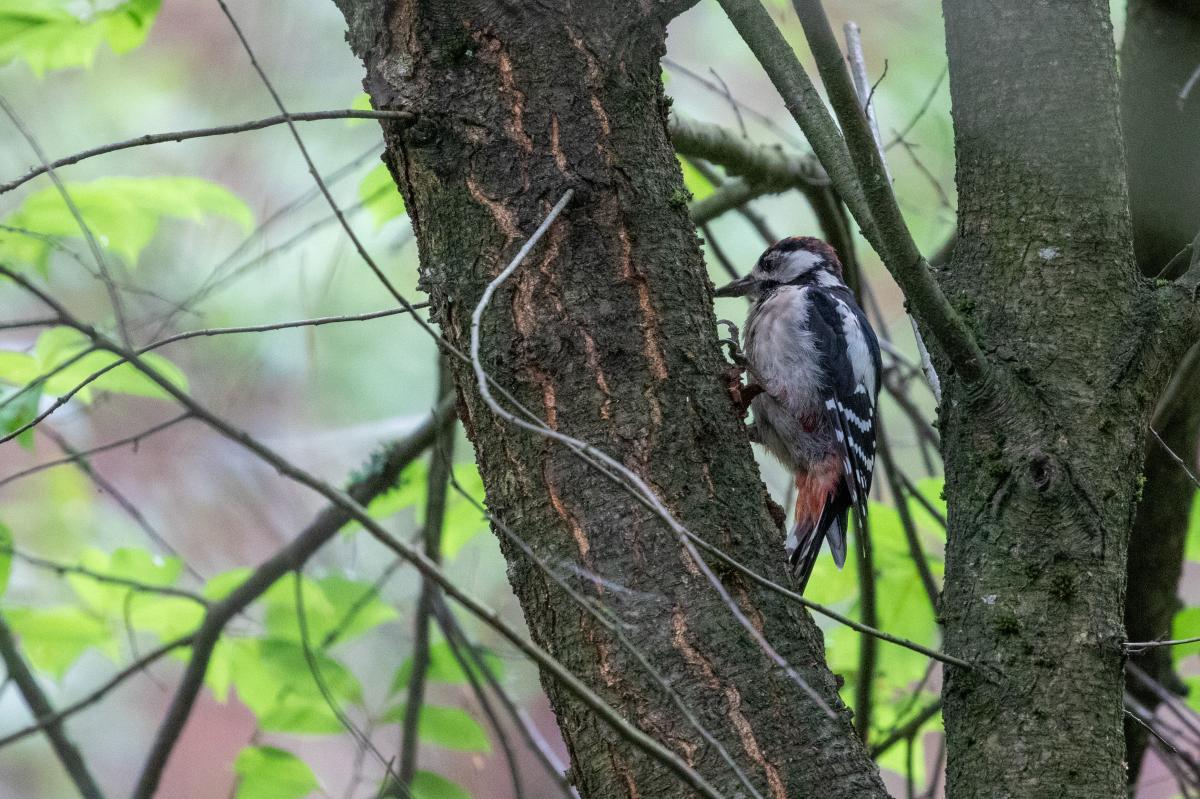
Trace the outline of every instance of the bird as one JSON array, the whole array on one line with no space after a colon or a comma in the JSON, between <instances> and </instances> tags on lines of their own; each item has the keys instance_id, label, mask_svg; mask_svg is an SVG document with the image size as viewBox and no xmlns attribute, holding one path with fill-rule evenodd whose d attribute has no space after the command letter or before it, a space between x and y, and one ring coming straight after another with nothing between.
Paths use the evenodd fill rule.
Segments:
<instances>
[{"instance_id":1,"label":"bird","mask_svg":"<svg viewBox=\"0 0 1200 799\"><path fill-rule=\"evenodd\" d=\"M866 515L875 454L876 412L882 369L878 338L844 280L841 264L832 246L815 237L795 236L777 241L762 254L749 274L716 290L718 297L746 296L751 300L742 355L749 376L742 397L752 396L750 434L793 474L796 491L793 525L785 544L789 563L802 593L806 587L825 539L839 570L845 562L848 514L853 506L861 524Z\"/></svg>"}]
</instances>

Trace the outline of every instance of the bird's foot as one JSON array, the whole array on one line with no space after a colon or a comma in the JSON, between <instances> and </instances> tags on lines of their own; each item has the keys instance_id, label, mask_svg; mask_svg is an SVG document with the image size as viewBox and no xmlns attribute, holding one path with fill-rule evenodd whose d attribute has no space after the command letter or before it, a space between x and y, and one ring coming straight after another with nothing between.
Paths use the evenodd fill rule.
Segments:
<instances>
[{"instance_id":1,"label":"bird's foot","mask_svg":"<svg viewBox=\"0 0 1200 799\"><path fill-rule=\"evenodd\" d=\"M728 338L720 338L719 343L728 347L728 357L731 362L741 368L745 369L747 362L741 349L740 340L740 333L736 324L729 320L721 319L716 321L718 326L724 326L728 328L729 334Z\"/></svg>"}]
</instances>

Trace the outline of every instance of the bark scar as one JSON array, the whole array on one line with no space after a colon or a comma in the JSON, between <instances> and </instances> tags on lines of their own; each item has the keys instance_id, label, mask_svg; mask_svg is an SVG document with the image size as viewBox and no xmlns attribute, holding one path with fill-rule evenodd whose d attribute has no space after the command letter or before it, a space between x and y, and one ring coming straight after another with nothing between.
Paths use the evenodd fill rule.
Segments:
<instances>
[{"instance_id":1,"label":"bark scar","mask_svg":"<svg viewBox=\"0 0 1200 799\"><path fill-rule=\"evenodd\" d=\"M740 693L732 683L721 684L712 665L687 639L688 631L683 613L677 606L672 613L672 643L690 665L702 674L706 685L723 693L727 703L727 717L737 732L744 750L749 757L765 771L772 799L786 799L786 790L777 767L765 758L756 739L751 725L741 710L742 700Z\"/></svg>"}]
</instances>

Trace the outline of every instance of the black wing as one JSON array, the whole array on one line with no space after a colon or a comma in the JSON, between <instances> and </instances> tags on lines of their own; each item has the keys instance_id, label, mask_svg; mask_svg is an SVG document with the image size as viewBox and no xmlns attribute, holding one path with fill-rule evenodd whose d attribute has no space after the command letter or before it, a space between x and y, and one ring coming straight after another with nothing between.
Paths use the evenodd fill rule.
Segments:
<instances>
[{"instance_id":1,"label":"black wing","mask_svg":"<svg viewBox=\"0 0 1200 799\"><path fill-rule=\"evenodd\" d=\"M882 369L878 341L863 312L847 290L814 287L811 291L809 323L821 360L826 383L822 395L825 413L836 435L843 460L843 476L853 503L861 519L865 516L867 499L870 490L875 453L875 413Z\"/></svg>"}]
</instances>

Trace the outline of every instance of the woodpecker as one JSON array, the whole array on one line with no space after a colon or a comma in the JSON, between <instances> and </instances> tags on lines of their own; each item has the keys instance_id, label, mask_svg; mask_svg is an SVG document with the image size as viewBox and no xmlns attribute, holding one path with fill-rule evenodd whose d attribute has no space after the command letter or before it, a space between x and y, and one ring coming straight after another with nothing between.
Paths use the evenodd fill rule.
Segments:
<instances>
[{"instance_id":1,"label":"woodpecker","mask_svg":"<svg viewBox=\"0 0 1200 799\"><path fill-rule=\"evenodd\" d=\"M745 326L744 356L750 384L742 395L753 394L751 435L794 474L796 493L794 523L787 540L787 555L801 591L805 590L824 538L839 569L845 564L848 510L854 507L861 521L865 518L875 455L875 416L882 369L878 339L843 279L841 264L831 246L813 237L789 237L767 248L748 275L717 290L716 296L748 296L752 302Z\"/></svg>"}]
</instances>

